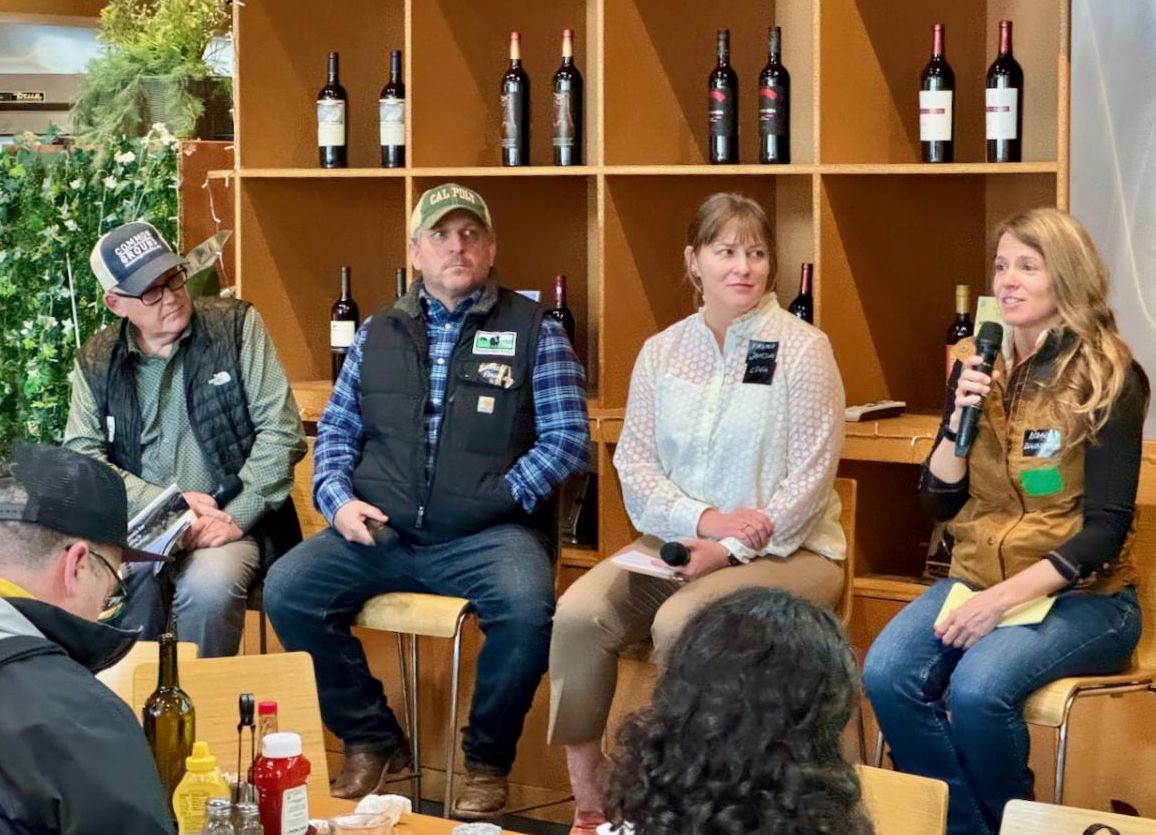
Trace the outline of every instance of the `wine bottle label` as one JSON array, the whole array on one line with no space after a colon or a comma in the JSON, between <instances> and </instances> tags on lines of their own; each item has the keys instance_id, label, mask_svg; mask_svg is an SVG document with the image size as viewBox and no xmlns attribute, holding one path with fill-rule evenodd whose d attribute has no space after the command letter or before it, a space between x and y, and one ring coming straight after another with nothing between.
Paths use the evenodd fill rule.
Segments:
<instances>
[{"instance_id":1,"label":"wine bottle label","mask_svg":"<svg viewBox=\"0 0 1156 835\"><path fill-rule=\"evenodd\" d=\"M501 146L505 149L517 149L522 140L522 136L525 126L520 123L520 115L523 111L524 91L512 91L501 95L502 122L501 127Z\"/></svg>"},{"instance_id":2,"label":"wine bottle label","mask_svg":"<svg viewBox=\"0 0 1156 835\"><path fill-rule=\"evenodd\" d=\"M734 135L735 107L735 99L733 91L713 89L709 91L708 111L709 131L711 137L730 137Z\"/></svg>"},{"instance_id":3,"label":"wine bottle label","mask_svg":"<svg viewBox=\"0 0 1156 835\"><path fill-rule=\"evenodd\" d=\"M385 146L405 146L405 98L391 97L379 99L380 145Z\"/></svg>"},{"instance_id":4,"label":"wine bottle label","mask_svg":"<svg viewBox=\"0 0 1156 835\"><path fill-rule=\"evenodd\" d=\"M573 94L568 91L553 93L553 147L572 148L576 145L576 128L573 111Z\"/></svg>"},{"instance_id":5,"label":"wine bottle label","mask_svg":"<svg viewBox=\"0 0 1156 835\"><path fill-rule=\"evenodd\" d=\"M282 794L281 831L282 835L305 835L309 830L308 797L307 786L303 785L285 790Z\"/></svg>"},{"instance_id":6,"label":"wine bottle label","mask_svg":"<svg viewBox=\"0 0 1156 835\"><path fill-rule=\"evenodd\" d=\"M991 140L1014 140L1018 138L1017 131L1017 120L1019 101L1019 90L1015 88L987 88L986 93L986 139Z\"/></svg>"},{"instance_id":7,"label":"wine bottle label","mask_svg":"<svg viewBox=\"0 0 1156 835\"><path fill-rule=\"evenodd\" d=\"M760 133L764 136L785 136L788 132L789 102L789 90L785 85L777 84L760 87L759 112Z\"/></svg>"},{"instance_id":8,"label":"wine bottle label","mask_svg":"<svg viewBox=\"0 0 1156 835\"><path fill-rule=\"evenodd\" d=\"M920 141L952 141L952 115L953 91L919 91Z\"/></svg>"},{"instance_id":9,"label":"wine bottle label","mask_svg":"<svg viewBox=\"0 0 1156 835\"><path fill-rule=\"evenodd\" d=\"M318 145L321 147L338 146L346 146L346 102L338 100L317 100Z\"/></svg>"},{"instance_id":10,"label":"wine bottle label","mask_svg":"<svg viewBox=\"0 0 1156 835\"><path fill-rule=\"evenodd\" d=\"M355 322L350 321L331 321L330 338L330 343L331 349L347 349L351 347L354 341L356 330Z\"/></svg>"}]
</instances>

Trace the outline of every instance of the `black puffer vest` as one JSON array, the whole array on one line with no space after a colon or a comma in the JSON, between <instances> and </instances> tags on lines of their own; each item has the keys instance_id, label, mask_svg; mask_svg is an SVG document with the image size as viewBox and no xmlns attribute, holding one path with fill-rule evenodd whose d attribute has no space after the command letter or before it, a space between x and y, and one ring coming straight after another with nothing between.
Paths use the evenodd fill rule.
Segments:
<instances>
[{"instance_id":1,"label":"black puffer vest","mask_svg":"<svg viewBox=\"0 0 1156 835\"><path fill-rule=\"evenodd\" d=\"M536 439L532 380L543 310L536 303L491 284L467 315L450 360L444 406L432 473L427 478L425 412L430 392L428 342L419 293L420 283L415 283L405 297L374 315L367 337L360 378L362 418L366 435L361 459L352 477L356 494L390 516L390 525L408 541L424 545L453 540L505 522L535 525L505 487L504 475Z\"/></svg>"}]
</instances>

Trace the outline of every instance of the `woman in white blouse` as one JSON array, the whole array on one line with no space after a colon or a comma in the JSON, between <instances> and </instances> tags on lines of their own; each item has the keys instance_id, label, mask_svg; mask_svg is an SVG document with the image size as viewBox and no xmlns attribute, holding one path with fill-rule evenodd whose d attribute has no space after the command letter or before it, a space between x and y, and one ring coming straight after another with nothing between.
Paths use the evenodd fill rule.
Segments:
<instances>
[{"instance_id":1,"label":"woman in white blouse","mask_svg":"<svg viewBox=\"0 0 1156 835\"><path fill-rule=\"evenodd\" d=\"M550 742L567 746L567 762L577 805L573 835L592 833L604 819L602 801L609 769L600 744L615 689L618 652L650 636L660 660L693 615L704 606L743 586L778 587L830 607L841 598L845 542L839 522L840 505L833 486L843 438L844 389L825 334L781 309L774 294L775 263L772 230L762 207L743 195L719 193L705 199L690 227L685 254L687 276L703 304L699 311L646 341L634 367L623 431L614 458L630 519L644 535L626 549L656 556L663 541L679 540L691 556L673 580L627 571L607 559L581 577L558 602L550 659L551 695Z\"/></svg>"}]
</instances>

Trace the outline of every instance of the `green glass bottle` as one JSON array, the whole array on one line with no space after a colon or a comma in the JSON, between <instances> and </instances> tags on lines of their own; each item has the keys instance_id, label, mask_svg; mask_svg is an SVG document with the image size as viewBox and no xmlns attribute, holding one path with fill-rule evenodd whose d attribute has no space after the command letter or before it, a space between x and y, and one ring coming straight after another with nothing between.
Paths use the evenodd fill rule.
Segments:
<instances>
[{"instance_id":1,"label":"green glass bottle","mask_svg":"<svg viewBox=\"0 0 1156 835\"><path fill-rule=\"evenodd\" d=\"M158 688L148 697L142 710L143 728L168 800L171 806L172 793L184 775L186 759L191 753L195 735L195 712L191 699L180 687L179 683L176 635L170 632L160 636Z\"/></svg>"}]
</instances>

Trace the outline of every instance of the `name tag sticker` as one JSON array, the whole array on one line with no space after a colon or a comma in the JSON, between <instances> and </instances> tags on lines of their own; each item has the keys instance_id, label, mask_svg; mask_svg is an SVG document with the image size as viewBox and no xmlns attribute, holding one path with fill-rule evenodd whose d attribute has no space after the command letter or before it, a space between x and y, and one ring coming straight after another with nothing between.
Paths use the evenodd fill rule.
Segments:
<instances>
[{"instance_id":1,"label":"name tag sticker","mask_svg":"<svg viewBox=\"0 0 1156 835\"><path fill-rule=\"evenodd\" d=\"M512 357L515 353L517 332L497 332L479 331L475 334L473 346L473 354L483 356L501 356Z\"/></svg>"},{"instance_id":2,"label":"name tag sticker","mask_svg":"<svg viewBox=\"0 0 1156 835\"><path fill-rule=\"evenodd\" d=\"M1060 452L1061 444L1061 431L1057 428L1049 429L1029 429L1024 432L1022 454L1028 457L1051 457L1056 455Z\"/></svg>"},{"instance_id":3,"label":"name tag sticker","mask_svg":"<svg viewBox=\"0 0 1156 835\"><path fill-rule=\"evenodd\" d=\"M748 348L745 373L742 382L755 384L768 385L772 383L775 373L779 341L768 341L750 340Z\"/></svg>"},{"instance_id":4,"label":"name tag sticker","mask_svg":"<svg viewBox=\"0 0 1156 835\"><path fill-rule=\"evenodd\" d=\"M504 363L488 362L479 364L478 369L479 376L488 384L505 389L511 388L514 383L511 366Z\"/></svg>"},{"instance_id":5,"label":"name tag sticker","mask_svg":"<svg viewBox=\"0 0 1156 835\"><path fill-rule=\"evenodd\" d=\"M1046 467L1044 468L1023 471L1018 475L1025 495L1032 497L1040 497L1054 495L1060 492L1064 486L1063 477L1058 467Z\"/></svg>"},{"instance_id":6,"label":"name tag sticker","mask_svg":"<svg viewBox=\"0 0 1156 835\"><path fill-rule=\"evenodd\" d=\"M477 412L484 414L493 414L495 406L495 398L491 396L479 396L477 406Z\"/></svg>"}]
</instances>

